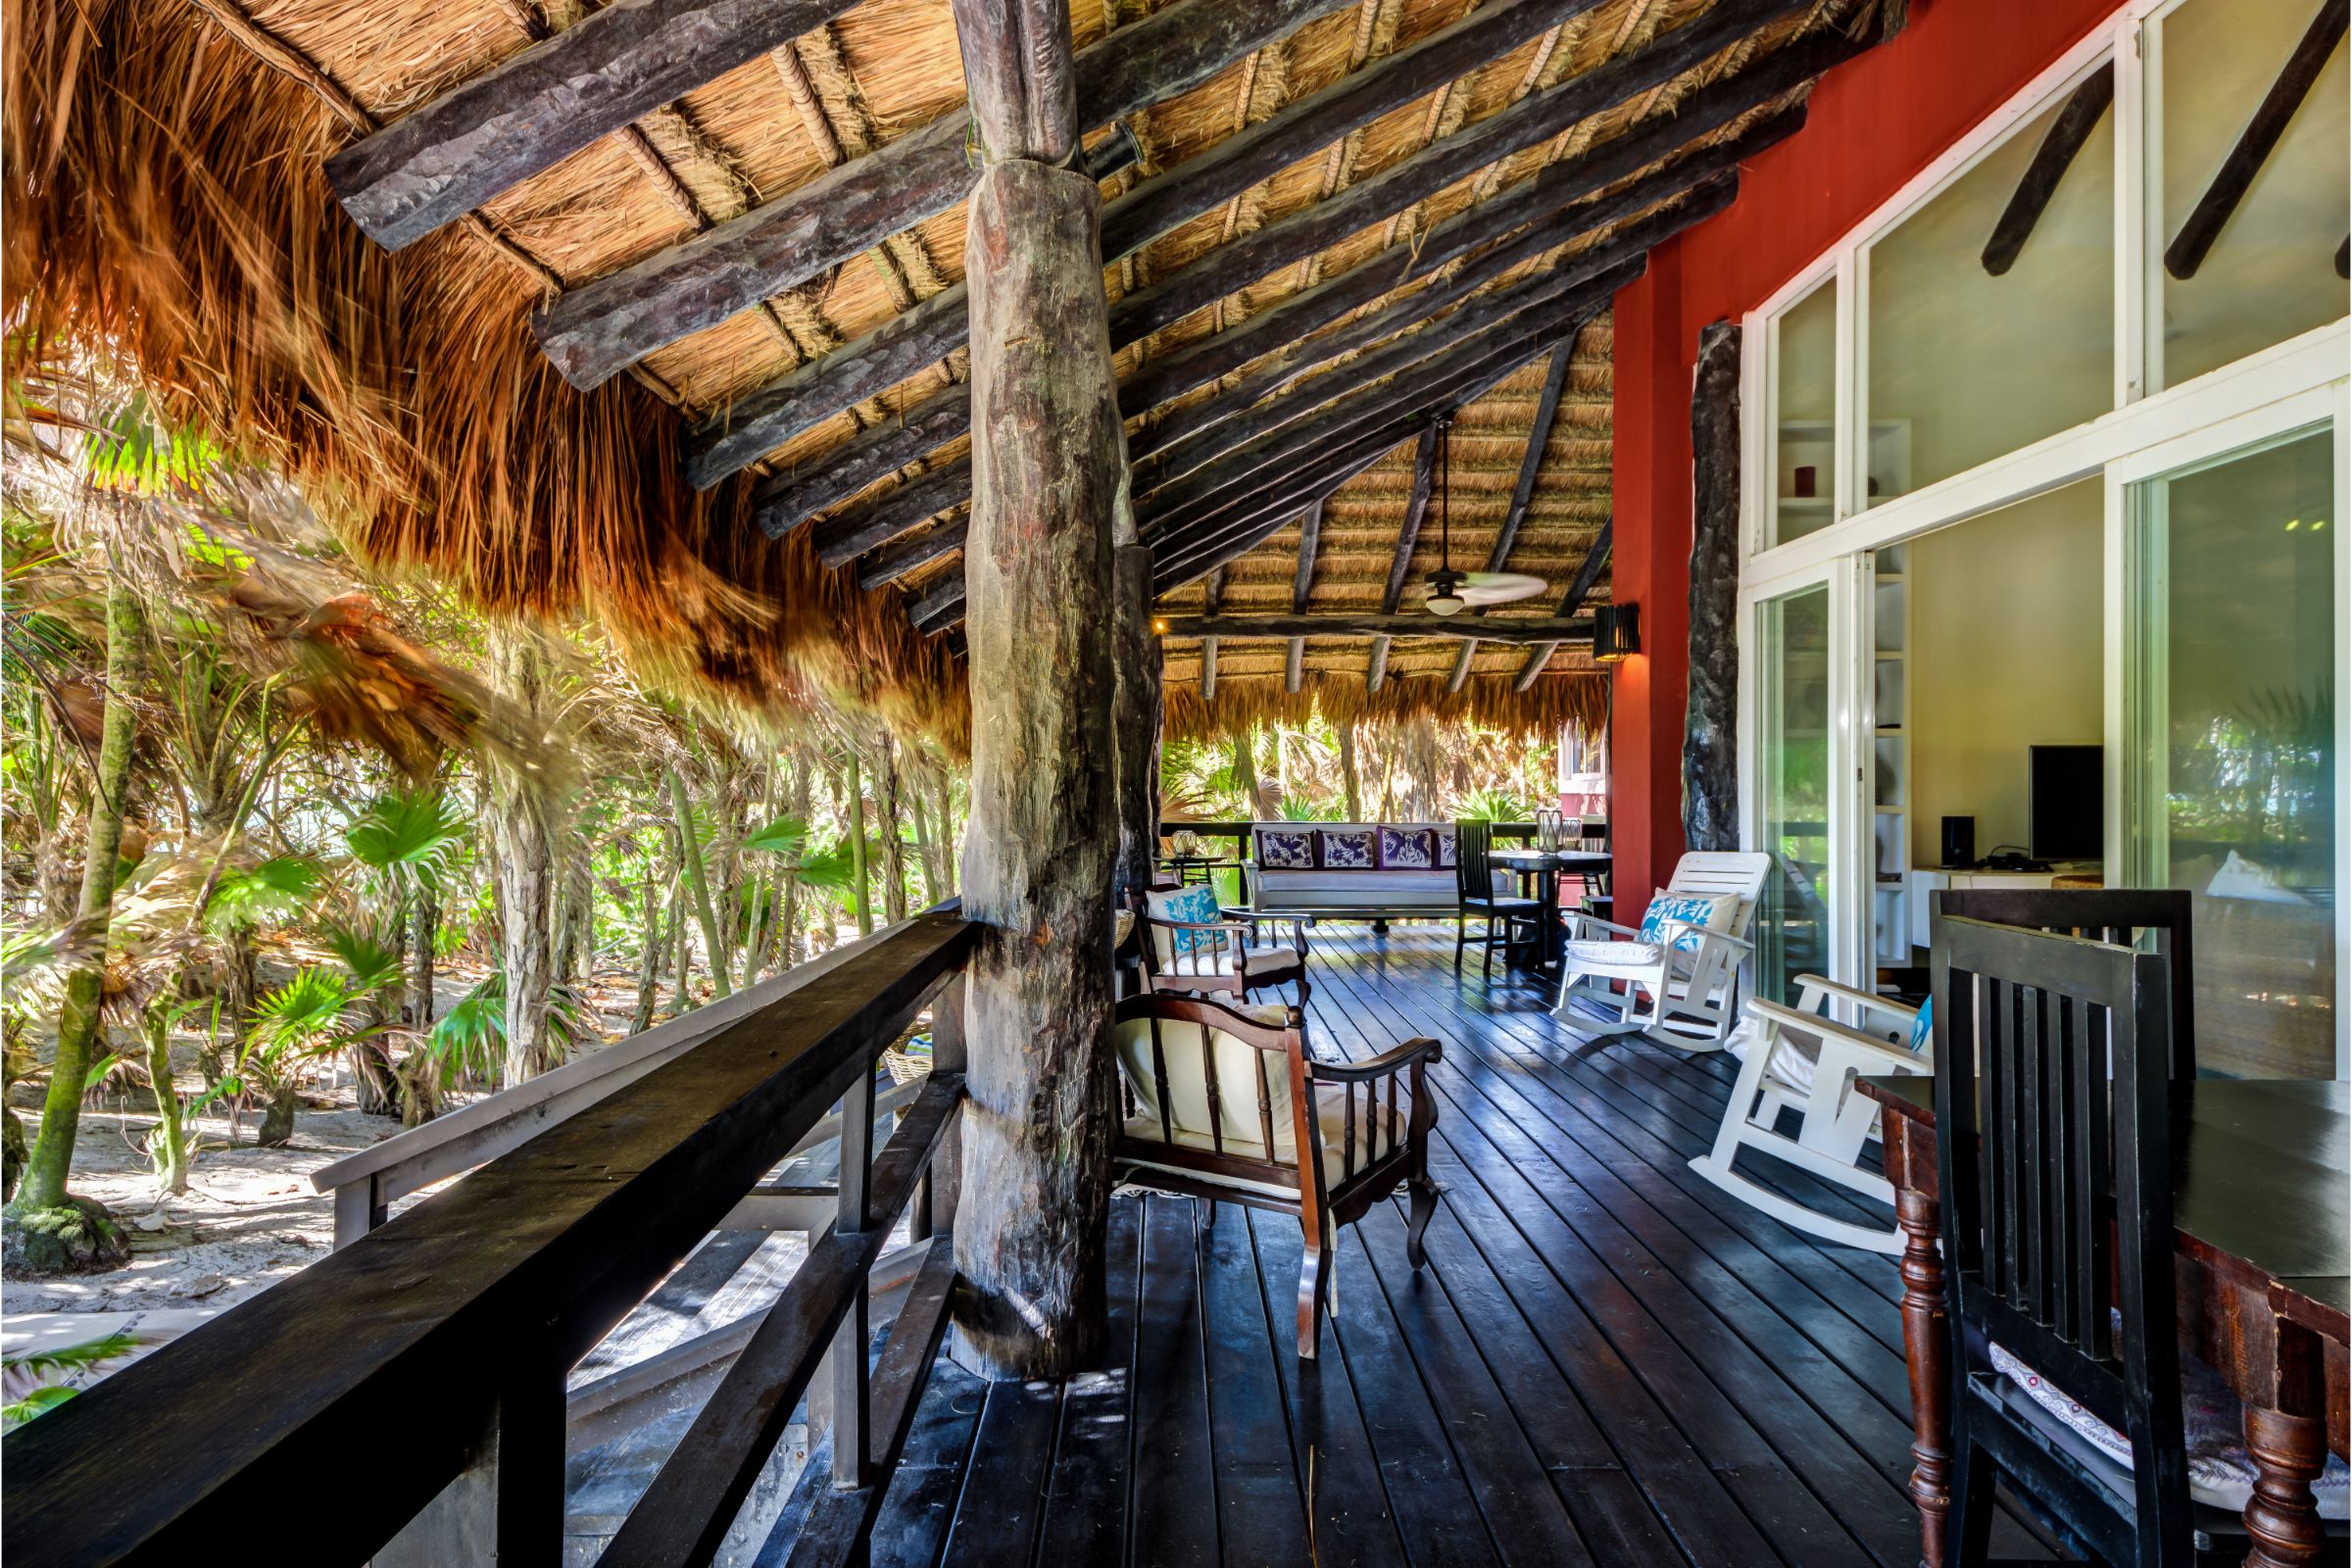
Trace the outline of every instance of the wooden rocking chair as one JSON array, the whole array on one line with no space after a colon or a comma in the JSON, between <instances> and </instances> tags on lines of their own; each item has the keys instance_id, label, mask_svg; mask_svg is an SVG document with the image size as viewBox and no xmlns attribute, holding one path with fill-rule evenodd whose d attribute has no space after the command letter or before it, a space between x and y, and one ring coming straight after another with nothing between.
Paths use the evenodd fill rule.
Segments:
<instances>
[{"instance_id":1,"label":"wooden rocking chair","mask_svg":"<svg viewBox=\"0 0 2352 1568\"><path fill-rule=\"evenodd\" d=\"M1427 1147L1437 1110L1424 1085L1425 1067L1440 1056L1439 1041L1411 1040L1363 1062L1321 1061L1307 1051L1299 1010L1273 1005L1236 1008L1206 998L1157 992L1125 999L1117 1005L1114 1043L1121 1073L1126 1121L1114 1150L1115 1180L1123 1185L1277 1210L1299 1218L1304 1247L1298 1301L1298 1349L1301 1359L1315 1359L1323 1318L1332 1303L1338 1227L1357 1219L1402 1185L1411 1193L1405 1251L1415 1270L1426 1262L1421 1240L1439 1197L1427 1169Z\"/></svg>"},{"instance_id":2,"label":"wooden rocking chair","mask_svg":"<svg viewBox=\"0 0 2352 1568\"><path fill-rule=\"evenodd\" d=\"M1716 929L1670 919L1653 931L1619 925L1583 912L1571 916L1570 939L1561 944L1561 986L1552 1013L1592 1036L1639 1032L1657 1042L1691 1051L1721 1050L1736 1021L1739 972L1753 947L1746 939L1772 860L1761 853L1691 852L1683 856L1661 897L1734 898L1729 924ZM1570 1018L1570 1004L1579 1000L1611 1017L1599 1026Z\"/></svg>"}]
</instances>

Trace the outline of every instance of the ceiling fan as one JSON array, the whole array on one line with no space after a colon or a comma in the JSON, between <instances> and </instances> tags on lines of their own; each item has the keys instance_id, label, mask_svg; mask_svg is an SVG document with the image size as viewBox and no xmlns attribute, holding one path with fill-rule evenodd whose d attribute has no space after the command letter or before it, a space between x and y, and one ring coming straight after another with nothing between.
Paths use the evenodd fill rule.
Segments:
<instances>
[{"instance_id":1,"label":"ceiling fan","mask_svg":"<svg viewBox=\"0 0 2352 1568\"><path fill-rule=\"evenodd\" d=\"M1449 505L1450 475L1449 466L1451 415L1439 416L1439 502L1441 516L1441 566L1426 577L1429 591L1425 607L1432 613L1447 617L1467 610L1482 613L1486 609L1530 598L1545 592L1546 580L1529 574L1494 571L1461 572L1450 567Z\"/></svg>"}]
</instances>

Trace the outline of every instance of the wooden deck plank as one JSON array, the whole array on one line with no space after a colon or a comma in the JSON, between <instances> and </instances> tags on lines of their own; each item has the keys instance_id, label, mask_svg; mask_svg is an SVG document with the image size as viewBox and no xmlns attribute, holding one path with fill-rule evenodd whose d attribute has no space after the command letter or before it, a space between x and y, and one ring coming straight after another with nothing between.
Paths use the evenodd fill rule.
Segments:
<instances>
[{"instance_id":1,"label":"wooden deck plank","mask_svg":"<svg viewBox=\"0 0 2352 1568\"><path fill-rule=\"evenodd\" d=\"M1303 1491L1294 1460L1288 1407L1276 1356L1296 1358L1295 1333L1270 1322L1246 1213L1234 1205L1219 1205L1212 1213L1203 1204L1199 1254L1221 1558L1231 1568L1270 1568L1308 1561Z\"/></svg>"},{"instance_id":2,"label":"wooden deck plank","mask_svg":"<svg viewBox=\"0 0 2352 1568\"><path fill-rule=\"evenodd\" d=\"M986 1396L942 1559L945 1564L991 1568L996 1564L1029 1564L1035 1547L1061 1399L1061 1386L1053 1382L1005 1382L985 1385Z\"/></svg>"},{"instance_id":3,"label":"wooden deck plank","mask_svg":"<svg viewBox=\"0 0 2352 1568\"><path fill-rule=\"evenodd\" d=\"M1106 1357L1102 1368L1071 1378L1063 1397L1037 1559L1047 1565L1118 1561L1125 1556L1133 1436L1133 1364L1138 1316L1143 1207L1139 1201L1114 1202L1108 1228L1106 1277L1109 1310Z\"/></svg>"},{"instance_id":4,"label":"wooden deck plank","mask_svg":"<svg viewBox=\"0 0 2352 1568\"><path fill-rule=\"evenodd\" d=\"M1327 1348L1314 1363L1301 1362L1294 1353L1277 1353L1275 1363L1290 1413L1294 1464L1306 1494L1310 1559L1322 1568L1402 1568L1406 1557L1344 1357ZM1303 1250L1299 1226L1286 1215L1245 1210L1269 1324L1294 1323L1296 1292Z\"/></svg>"},{"instance_id":5,"label":"wooden deck plank","mask_svg":"<svg viewBox=\"0 0 2352 1568\"><path fill-rule=\"evenodd\" d=\"M1134 1399L1135 1464L1131 1495L1132 1531L1128 1560L1142 1568L1205 1565L1218 1562L1218 1516L1196 1248L1196 1213L1192 1200L1152 1196L1144 1201L1141 1305L1135 1348L1139 1376Z\"/></svg>"},{"instance_id":6,"label":"wooden deck plank","mask_svg":"<svg viewBox=\"0 0 2352 1568\"><path fill-rule=\"evenodd\" d=\"M939 1561L955 1514L989 1389L981 1380L944 1356L936 1363L869 1542L870 1568L930 1568Z\"/></svg>"}]
</instances>

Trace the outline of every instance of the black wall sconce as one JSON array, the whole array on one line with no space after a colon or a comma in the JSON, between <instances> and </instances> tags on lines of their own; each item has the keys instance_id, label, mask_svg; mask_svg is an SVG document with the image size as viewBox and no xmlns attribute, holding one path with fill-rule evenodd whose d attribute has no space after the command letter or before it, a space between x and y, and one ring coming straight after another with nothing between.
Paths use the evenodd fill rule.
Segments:
<instances>
[{"instance_id":1,"label":"black wall sconce","mask_svg":"<svg viewBox=\"0 0 2352 1568\"><path fill-rule=\"evenodd\" d=\"M1641 652L1639 633L1639 608L1637 604L1599 606L1594 612L1593 658L1598 663L1617 663Z\"/></svg>"}]
</instances>

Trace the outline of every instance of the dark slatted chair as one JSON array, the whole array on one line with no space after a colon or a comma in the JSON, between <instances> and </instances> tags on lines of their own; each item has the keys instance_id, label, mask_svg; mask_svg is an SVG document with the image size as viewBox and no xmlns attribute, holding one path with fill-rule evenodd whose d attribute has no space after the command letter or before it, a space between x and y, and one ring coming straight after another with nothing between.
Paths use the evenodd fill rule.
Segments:
<instances>
[{"instance_id":1,"label":"dark slatted chair","mask_svg":"<svg viewBox=\"0 0 2352 1568\"><path fill-rule=\"evenodd\" d=\"M1494 951L1499 946L1506 951L1540 942L1541 904L1533 899L1502 894L1496 891L1494 868L1492 861L1492 823L1468 820L1456 822L1457 940L1453 968L1459 976L1470 922L1483 920L1482 950L1484 978L1492 979Z\"/></svg>"},{"instance_id":2,"label":"dark slatted chair","mask_svg":"<svg viewBox=\"0 0 2352 1568\"><path fill-rule=\"evenodd\" d=\"M2082 936L2126 947L2147 946L2167 962L2170 999L2170 1072L2176 1080L2194 1079L2196 1071L2191 897L2186 891L2166 889L1961 889L1937 893L1934 913L2002 925Z\"/></svg>"},{"instance_id":3,"label":"dark slatted chair","mask_svg":"<svg viewBox=\"0 0 2352 1568\"><path fill-rule=\"evenodd\" d=\"M2032 1501L2071 1549L2108 1563L2169 1568L2199 1561L2184 1439L2174 1267L2170 964L2164 956L2074 935L1954 916L1949 902L1934 923L1932 967L1941 1215L1951 1335L1953 1486L1944 1562L1984 1564L1998 1481ZM2037 1404L1995 1358L2025 1368L2127 1437L2134 1464L2125 1470Z\"/></svg>"},{"instance_id":4,"label":"dark slatted chair","mask_svg":"<svg viewBox=\"0 0 2352 1568\"><path fill-rule=\"evenodd\" d=\"M1200 997L1154 991L1126 999L1117 1005L1114 1043L1121 1073L1125 1119L1113 1155L1118 1183L1208 1200L1234 1202L1291 1214L1302 1225L1303 1254L1298 1303L1298 1354L1312 1361L1334 1292L1338 1227L1359 1218L1402 1185L1410 1192L1406 1256L1416 1271L1426 1262L1421 1240L1439 1197L1428 1173L1428 1143L1437 1108L1424 1084L1425 1067L1440 1058L1439 1041L1413 1039L1361 1062L1320 1060L1307 1050L1300 1011L1274 1005L1239 1007Z\"/></svg>"}]
</instances>

